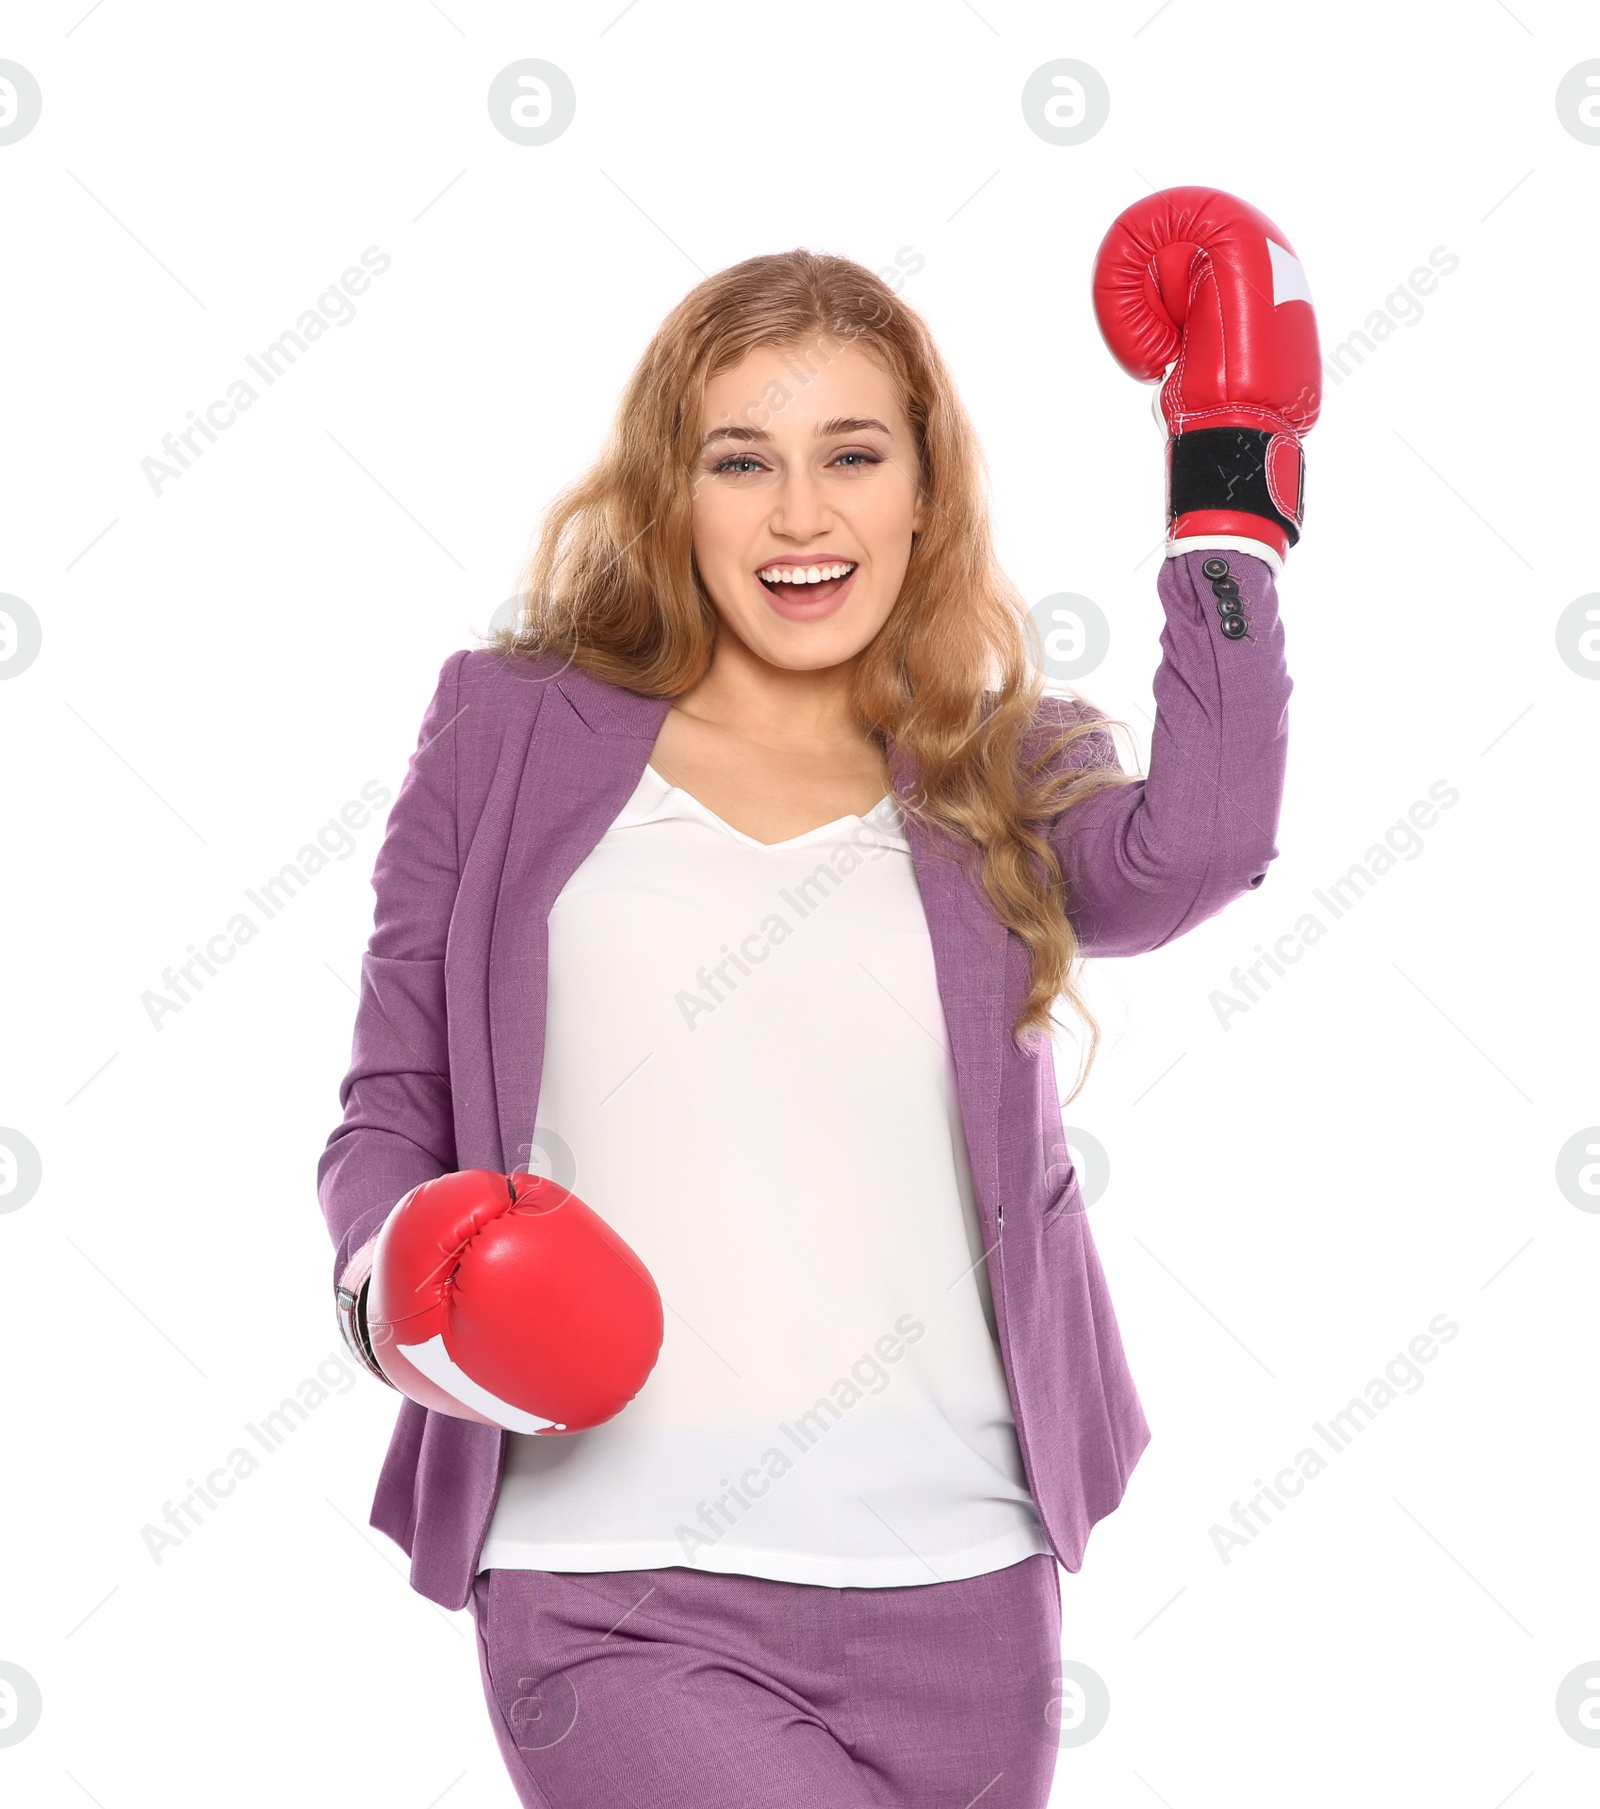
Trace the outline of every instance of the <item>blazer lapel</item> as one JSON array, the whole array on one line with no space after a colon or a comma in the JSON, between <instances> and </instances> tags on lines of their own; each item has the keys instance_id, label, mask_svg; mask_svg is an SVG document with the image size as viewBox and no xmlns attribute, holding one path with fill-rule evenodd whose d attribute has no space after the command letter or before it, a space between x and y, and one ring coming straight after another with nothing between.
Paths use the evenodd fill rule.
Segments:
<instances>
[{"instance_id":1,"label":"blazer lapel","mask_svg":"<svg viewBox=\"0 0 1600 1809\"><path fill-rule=\"evenodd\" d=\"M650 698L601 682L572 667L551 681L554 693L543 701L528 744L495 903L488 972L491 1048L503 1172L529 1163L542 1069L548 978L548 914L558 894L637 787L671 700Z\"/></svg>"}]
</instances>

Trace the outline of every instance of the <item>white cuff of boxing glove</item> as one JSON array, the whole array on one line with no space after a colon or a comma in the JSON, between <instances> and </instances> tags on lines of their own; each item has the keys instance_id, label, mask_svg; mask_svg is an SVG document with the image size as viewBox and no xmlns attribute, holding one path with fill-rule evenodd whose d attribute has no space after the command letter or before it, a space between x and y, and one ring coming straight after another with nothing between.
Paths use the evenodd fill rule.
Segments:
<instances>
[{"instance_id":1,"label":"white cuff of boxing glove","mask_svg":"<svg viewBox=\"0 0 1600 1809\"><path fill-rule=\"evenodd\" d=\"M1257 557L1268 565L1275 578L1282 575L1283 560L1274 548L1253 538L1221 535L1171 539L1166 544L1166 556L1170 558L1197 551L1220 550L1238 551Z\"/></svg>"},{"instance_id":2,"label":"white cuff of boxing glove","mask_svg":"<svg viewBox=\"0 0 1600 1809\"><path fill-rule=\"evenodd\" d=\"M339 1329L347 1349L370 1374L390 1388L396 1387L378 1364L368 1338L363 1337L363 1297L369 1281L377 1239L376 1233L353 1253L340 1276L336 1292L336 1307Z\"/></svg>"}]
</instances>

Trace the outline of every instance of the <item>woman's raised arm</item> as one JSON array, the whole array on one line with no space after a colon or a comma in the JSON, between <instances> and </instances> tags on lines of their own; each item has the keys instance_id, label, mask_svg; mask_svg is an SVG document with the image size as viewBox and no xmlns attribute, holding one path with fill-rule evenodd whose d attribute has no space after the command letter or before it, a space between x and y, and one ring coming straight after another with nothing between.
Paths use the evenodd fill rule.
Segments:
<instances>
[{"instance_id":1,"label":"woman's raised arm","mask_svg":"<svg viewBox=\"0 0 1600 1809\"><path fill-rule=\"evenodd\" d=\"M1267 561L1235 550L1195 551L1164 559L1157 585L1165 613L1161 662L1153 682L1156 710L1147 778L1098 792L1059 816L1049 834L1067 878L1068 909L1085 955L1122 957L1158 947L1215 914L1232 899L1261 883L1273 858L1287 754L1287 705L1293 682L1288 675L1274 578ZM1108 732L1074 744L1090 760L1121 767ZM1057 699L1064 723L1077 706ZM1228 622L1243 617L1243 632Z\"/></svg>"}]
</instances>

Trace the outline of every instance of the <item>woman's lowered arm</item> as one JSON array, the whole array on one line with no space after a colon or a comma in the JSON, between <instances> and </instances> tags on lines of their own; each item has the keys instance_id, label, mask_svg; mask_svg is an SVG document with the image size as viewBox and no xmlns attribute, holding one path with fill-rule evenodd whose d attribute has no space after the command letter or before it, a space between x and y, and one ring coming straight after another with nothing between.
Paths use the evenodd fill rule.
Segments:
<instances>
[{"instance_id":1,"label":"woman's lowered arm","mask_svg":"<svg viewBox=\"0 0 1600 1809\"><path fill-rule=\"evenodd\" d=\"M374 927L362 967L351 1062L339 1089L344 1118L329 1137L318 1167L318 1198L336 1249L336 1283L353 1252L375 1233L397 1201L414 1187L455 1167L453 1104L449 1080L444 971L445 946L458 885L455 732L461 650L446 659L419 733L418 744L389 816L373 875Z\"/></svg>"}]
</instances>

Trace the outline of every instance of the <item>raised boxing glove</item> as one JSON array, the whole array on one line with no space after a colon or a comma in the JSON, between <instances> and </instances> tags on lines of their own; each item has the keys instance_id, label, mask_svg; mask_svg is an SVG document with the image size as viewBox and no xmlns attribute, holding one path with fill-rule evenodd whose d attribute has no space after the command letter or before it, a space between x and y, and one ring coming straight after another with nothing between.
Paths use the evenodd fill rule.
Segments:
<instances>
[{"instance_id":1,"label":"raised boxing glove","mask_svg":"<svg viewBox=\"0 0 1600 1809\"><path fill-rule=\"evenodd\" d=\"M657 1360L663 1335L662 1307L656 1286L641 1260L605 1222L565 1187L533 1175L468 1170L443 1175L414 1188L395 1206L375 1237L353 1255L340 1280L340 1313L347 1340L370 1368L411 1399L436 1412L531 1435L578 1432L613 1418L637 1394Z\"/></svg>"},{"instance_id":2,"label":"raised boxing glove","mask_svg":"<svg viewBox=\"0 0 1600 1809\"><path fill-rule=\"evenodd\" d=\"M1300 437L1316 423L1321 397L1319 342L1306 276L1285 235L1249 203L1209 187L1180 187L1157 192L1127 208L1113 223L1096 256L1093 289L1096 315L1107 345L1123 368L1143 382L1161 382L1159 405L1166 424L1168 553L1220 546L1261 553L1276 570L1301 531L1305 461Z\"/></svg>"}]
</instances>

